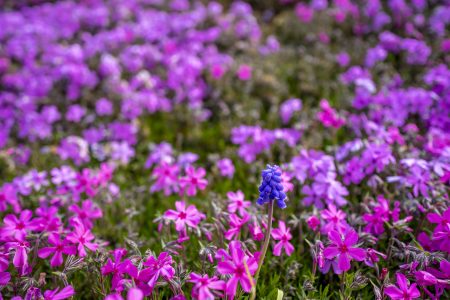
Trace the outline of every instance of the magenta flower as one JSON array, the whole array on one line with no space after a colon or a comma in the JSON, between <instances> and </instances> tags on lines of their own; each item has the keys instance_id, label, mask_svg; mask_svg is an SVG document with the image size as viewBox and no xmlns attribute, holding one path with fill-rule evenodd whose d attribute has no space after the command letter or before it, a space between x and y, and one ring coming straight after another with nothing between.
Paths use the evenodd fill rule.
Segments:
<instances>
[{"instance_id":1,"label":"magenta flower","mask_svg":"<svg viewBox=\"0 0 450 300\"><path fill-rule=\"evenodd\" d=\"M237 192L228 192L227 195L229 201L228 202L228 206L227 208L229 213L236 213L237 210L241 216L245 215L247 212L246 213L246 208L250 206L251 202L250 201L246 201L244 197L245 197L242 191L238 190Z\"/></svg>"},{"instance_id":2,"label":"magenta flower","mask_svg":"<svg viewBox=\"0 0 450 300\"><path fill-rule=\"evenodd\" d=\"M353 229L349 229L346 233L344 239L338 231L333 230L328 233L328 236L331 242L330 246L324 249L324 254L325 258L329 259L338 258L338 268L345 272L349 270L351 266L350 263L351 259L354 259L358 261L362 261L366 258L365 250L360 248L352 247L357 243L358 239L358 235Z\"/></svg>"},{"instance_id":3,"label":"magenta flower","mask_svg":"<svg viewBox=\"0 0 450 300\"><path fill-rule=\"evenodd\" d=\"M138 279L147 283L151 290L154 288L159 278L161 277L165 280L169 280L173 278L175 274L175 270L172 266L173 262L172 257L166 252L161 252L157 258L151 255L143 265L149 268L144 269L139 272Z\"/></svg>"},{"instance_id":4,"label":"magenta flower","mask_svg":"<svg viewBox=\"0 0 450 300\"><path fill-rule=\"evenodd\" d=\"M3 236L14 237L15 239L23 241L26 236L28 231L35 230L37 226L32 218L32 210L23 210L20 215L18 219L14 214L9 214L3 219L4 225L1 230L1 233Z\"/></svg>"},{"instance_id":5,"label":"magenta flower","mask_svg":"<svg viewBox=\"0 0 450 300\"><path fill-rule=\"evenodd\" d=\"M243 81L247 81L251 79L252 75L252 67L244 64L244 65L239 66L237 73L238 78Z\"/></svg>"},{"instance_id":6,"label":"magenta flower","mask_svg":"<svg viewBox=\"0 0 450 300\"><path fill-rule=\"evenodd\" d=\"M6 249L15 249L15 253L13 259L13 264L19 271L19 273L23 274L27 272L28 266L28 252L30 248L30 246L28 242L24 241L18 241L20 240L6 243Z\"/></svg>"},{"instance_id":7,"label":"magenta flower","mask_svg":"<svg viewBox=\"0 0 450 300\"><path fill-rule=\"evenodd\" d=\"M192 298L200 300L213 300L217 297L222 297L222 294L215 292L210 291L212 290L220 291L225 290L226 284L223 280L219 280L217 276L211 278L206 274L202 275L195 273L191 273L189 282L194 283L194 286L192 292Z\"/></svg>"},{"instance_id":8,"label":"magenta flower","mask_svg":"<svg viewBox=\"0 0 450 300\"><path fill-rule=\"evenodd\" d=\"M224 233L226 234L224 235L227 240L230 240L234 238L238 238L240 231L243 225L244 225L249 221L250 217L248 214L244 215L241 220L236 214L231 214L229 218L230 229Z\"/></svg>"},{"instance_id":9,"label":"magenta flower","mask_svg":"<svg viewBox=\"0 0 450 300\"><path fill-rule=\"evenodd\" d=\"M308 218L306 222L309 228L315 231L319 228L320 222L319 218L317 216L313 215L309 217Z\"/></svg>"},{"instance_id":10,"label":"magenta flower","mask_svg":"<svg viewBox=\"0 0 450 300\"><path fill-rule=\"evenodd\" d=\"M183 201L177 201L175 204L176 210L169 210L165 212L164 217L170 220L175 221L175 227L178 232L184 232L187 226L194 228L196 228L201 221L207 217L204 214L198 211L195 205L189 205L186 209L186 203Z\"/></svg>"},{"instance_id":11,"label":"magenta flower","mask_svg":"<svg viewBox=\"0 0 450 300\"><path fill-rule=\"evenodd\" d=\"M144 294L141 289L134 287L135 288L130 288L127 293L127 300L141 300L144 298ZM105 300L122 300L124 299L119 292L114 294L111 294L105 297Z\"/></svg>"},{"instance_id":12,"label":"magenta flower","mask_svg":"<svg viewBox=\"0 0 450 300\"><path fill-rule=\"evenodd\" d=\"M4 286L8 284L11 278L11 276L9 272L0 272L0 286Z\"/></svg>"},{"instance_id":13,"label":"magenta flower","mask_svg":"<svg viewBox=\"0 0 450 300\"><path fill-rule=\"evenodd\" d=\"M331 205L328 205L328 209L326 209L321 212L321 216L326 222L325 226L323 228L323 233L327 233L331 231L332 230L340 230L344 229L348 226L345 220L346 216L346 215L343 211L338 209L333 204L329 204Z\"/></svg>"},{"instance_id":14,"label":"magenta flower","mask_svg":"<svg viewBox=\"0 0 450 300\"><path fill-rule=\"evenodd\" d=\"M233 178L235 170L235 168L232 161L231 160L227 158L222 158L224 159L219 160L216 165L219 171L221 176L227 177L229 178Z\"/></svg>"},{"instance_id":15,"label":"magenta flower","mask_svg":"<svg viewBox=\"0 0 450 300\"><path fill-rule=\"evenodd\" d=\"M0 211L5 211L9 205L7 204L11 205L15 213L19 213L20 211L20 206L19 201L17 196L17 192L15 188L12 184L4 184L0 189Z\"/></svg>"},{"instance_id":16,"label":"magenta flower","mask_svg":"<svg viewBox=\"0 0 450 300\"><path fill-rule=\"evenodd\" d=\"M53 254L52 259L51 257L50 263L51 267L55 267L60 266L63 262L63 254L70 255L76 255L76 249L72 244L71 246L67 240L61 240L59 235L57 233L53 233L49 235L48 240L49 244L54 246L50 247L45 247L37 251L40 258L46 258L52 254Z\"/></svg>"},{"instance_id":17,"label":"magenta flower","mask_svg":"<svg viewBox=\"0 0 450 300\"><path fill-rule=\"evenodd\" d=\"M122 261L122 257L126 255L127 251L121 248L113 251L114 260L109 259L106 263L101 269L102 275L112 274L113 276L112 280L111 285L112 290L121 290L122 286L121 281L124 275L127 274L133 278L137 278L138 270L128 258Z\"/></svg>"},{"instance_id":18,"label":"magenta flower","mask_svg":"<svg viewBox=\"0 0 450 300\"><path fill-rule=\"evenodd\" d=\"M154 192L163 190L165 195L167 196L173 193L178 191L178 181L179 167L176 165L172 165L164 161L157 165L154 169L152 173L152 177L156 180L149 191Z\"/></svg>"},{"instance_id":19,"label":"magenta flower","mask_svg":"<svg viewBox=\"0 0 450 300\"><path fill-rule=\"evenodd\" d=\"M94 239L94 235L92 234L90 230L86 229L84 225L80 222L82 221L77 221L74 225L74 232L69 233L66 238L72 243L76 245L77 244L78 244L77 248L79 256L81 257L85 257L87 253L86 252L85 248L90 249L88 250L94 251L98 248L98 244L93 243L89 242Z\"/></svg>"},{"instance_id":20,"label":"magenta flower","mask_svg":"<svg viewBox=\"0 0 450 300\"><path fill-rule=\"evenodd\" d=\"M391 299L398 300L410 300L415 299L420 297L420 291L417 289L416 284L411 284L413 285L409 286L409 282L406 277L402 274L397 272L396 277L398 286L392 285L387 286L384 290L384 293L390 297Z\"/></svg>"},{"instance_id":21,"label":"magenta flower","mask_svg":"<svg viewBox=\"0 0 450 300\"><path fill-rule=\"evenodd\" d=\"M54 290L48 290L44 292L44 300L61 300L66 299L72 297L75 293L75 291L72 286L68 285L61 290L58 288Z\"/></svg>"},{"instance_id":22,"label":"magenta flower","mask_svg":"<svg viewBox=\"0 0 450 300\"><path fill-rule=\"evenodd\" d=\"M232 241L229 245L229 254L224 251L221 251L223 260L218 263L217 270L221 275L231 275L231 276L226 285L226 294L233 300L239 282L245 292L250 292L252 287L253 278L249 277L246 270L247 267L250 275L254 275L258 267L258 263L256 258L248 255L242 250L240 241Z\"/></svg>"},{"instance_id":23,"label":"magenta flower","mask_svg":"<svg viewBox=\"0 0 450 300\"><path fill-rule=\"evenodd\" d=\"M87 200L83 202L81 207L78 206L74 204L69 207L69 211L72 211L78 219L82 221L83 225L87 228L92 228L93 226L93 220L101 218L103 216L102 211L102 210L95 205L91 200Z\"/></svg>"},{"instance_id":24,"label":"magenta flower","mask_svg":"<svg viewBox=\"0 0 450 300\"><path fill-rule=\"evenodd\" d=\"M193 166L188 166L186 169L186 176L181 178L180 178L179 182L182 189L182 193L186 193L188 196L192 196L196 195L197 191L197 189L201 190L205 189L208 183L207 179L202 178L206 175L206 173L205 169L201 168L201 167L196 170Z\"/></svg>"},{"instance_id":25,"label":"magenta flower","mask_svg":"<svg viewBox=\"0 0 450 300\"><path fill-rule=\"evenodd\" d=\"M339 117L336 111L331 107L326 99L322 99L320 103L320 106L321 110L317 115L317 119L326 127L330 127L339 128L345 124L345 120Z\"/></svg>"},{"instance_id":26,"label":"magenta flower","mask_svg":"<svg viewBox=\"0 0 450 300\"><path fill-rule=\"evenodd\" d=\"M290 229L286 227L286 225L283 221L279 221L278 226L278 228L273 229L272 232L272 236L275 240L279 241L275 246L273 250L273 254L276 256L280 256L281 254L282 249L284 248L287 255L290 256L294 250L294 249L293 245L289 242L292 238L292 236L290 232Z\"/></svg>"}]
</instances>

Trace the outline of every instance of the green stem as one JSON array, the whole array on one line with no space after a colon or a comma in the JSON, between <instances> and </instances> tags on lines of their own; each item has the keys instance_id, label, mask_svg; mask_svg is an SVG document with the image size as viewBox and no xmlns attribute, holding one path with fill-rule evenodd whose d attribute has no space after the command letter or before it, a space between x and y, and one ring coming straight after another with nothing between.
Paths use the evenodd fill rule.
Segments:
<instances>
[{"instance_id":1,"label":"green stem","mask_svg":"<svg viewBox=\"0 0 450 300\"><path fill-rule=\"evenodd\" d=\"M258 264L258 268L255 274L254 279L254 285L251 292L250 300L254 300L256 296L256 288L258 277L262 267L265 257L269 245L271 234L272 229L273 209L273 201L269 201L268 208L268 227L266 231L264 243L261 251L260 258Z\"/></svg>"}]
</instances>

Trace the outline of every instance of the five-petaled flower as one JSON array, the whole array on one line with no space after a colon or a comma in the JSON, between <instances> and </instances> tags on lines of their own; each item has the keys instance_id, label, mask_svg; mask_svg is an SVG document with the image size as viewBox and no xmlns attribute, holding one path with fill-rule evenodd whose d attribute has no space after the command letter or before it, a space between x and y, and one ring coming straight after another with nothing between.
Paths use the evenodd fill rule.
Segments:
<instances>
[{"instance_id":1,"label":"five-petaled flower","mask_svg":"<svg viewBox=\"0 0 450 300\"><path fill-rule=\"evenodd\" d=\"M358 261L363 261L366 256L365 250L360 248L354 247L358 240L358 235L353 229L349 229L345 234L344 239L339 232L335 230L331 230L328 235L331 242L330 246L324 249L324 254L325 258L329 259L338 258L338 266L340 270L344 271L348 271L351 267L350 262L352 258Z\"/></svg>"},{"instance_id":2,"label":"five-petaled flower","mask_svg":"<svg viewBox=\"0 0 450 300\"><path fill-rule=\"evenodd\" d=\"M284 248L287 255L290 256L294 250L294 249L293 245L289 242L292 238L292 236L290 232L290 229L286 227L286 225L283 221L279 221L278 226L278 228L273 229L272 232L272 237L279 242L274 246L273 253L276 256L280 256L281 254L282 249Z\"/></svg>"},{"instance_id":3,"label":"five-petaled flower","mask_svg":"<svg viewBox=\"0 0 450 300\"><path fill-rule=\"evenodd\" d=\"M194 283L194 286L192 291L192 295L194 299L203 300L213 300L217 297L221 297L223 295L216 291L221 291L225 290L226 284L223 280L219 280L217 276L210 277L206 274L202 275L192 272L190 276L189 282ZM214 292L210 290L215 290Z\"/></svg>"},{"instance_id":4,"label":"five-petaled flower","mask_svg":"<svg viewBox=\"0 0 450 300\"><path fill-rule=\"evenodd\" d=\"M204 190L209 182L204 178L206 174L205 169L201 168L196 169L192 166L188 166L186 169L186 176L180 178L179 182L181 189L181 194L185 193L186 195L191 196L195 196L197 192L197 189Z\"/></svg>"},{"instance_id":5,"label":"five-petaled flower","mask_svg":"<svg viewBox=\"0 0 450 300\"><path fill-rule=\"evenodd\" d=\"M61 240L59 234L55 233L51 233L48 238L48 241L51 247L45 247L37 251L40 258L46 258L52 254L53 254L52 259L51 257L50 263L51 267L55 267L60 266L63 262L63 254L70 255L76 255L76 248L69 243L67 239Z\"/></svg>"},{"instance_id":6,"label":"five-petaled flower","mask_svg":"<svg viewBox=\"0 0 450 300\"><path fill-rule=\"evenodd\" d=\"M410 300L415 299L420 297L420 293L418 289L416 284L411 284L413 285L409 286L409 282L406 277L406 276L400 273L396 273L397 284L398 286L394 285L390 285L388 286L384 289L384 293L390 297L391 299L398 300Z\"/></svg>"},{"instance_id":7,"label":"five-petaled flower","mask_svg":"<svg viewBox=\"0 0 450 300\"><path fill-rule=\"evenodd\" d=\"M177 201L175 204L176 210L169 210L165 212L164 217L170 220L175 221L175 227L178 232L184 232L187 226L194 228L206 217L203 213L199 212L195 206L196 205L190 205L186 208L186 203L183 201Z\"/></svg>"}]
</instances>

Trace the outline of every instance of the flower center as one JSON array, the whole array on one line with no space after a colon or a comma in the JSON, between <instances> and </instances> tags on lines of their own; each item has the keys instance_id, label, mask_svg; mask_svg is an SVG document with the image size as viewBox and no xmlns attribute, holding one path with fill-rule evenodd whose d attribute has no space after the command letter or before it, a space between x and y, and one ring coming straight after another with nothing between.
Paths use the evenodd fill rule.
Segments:
<instances>
[{"instance_id":1,"label":"flower center","mask_svg":"<svg viewBox=\"0 0 450 300\"><path fill-rule=\"evenodd\" d=\"M25 224L23 222L19 222L18 224L17 222L16 228L17 230L21 230L25 228Z\"/></svg>"},{"instance_id":2,"label":"flower center","mask_svg":"<svg viewBox=\"0 0 450 300\"><path fill-rule=\"evenodd\" d=\"M180 219L186 219L186 215L187 216L185 212L180 212L178 216Z\"/></svg>"},{"instance_id":3,"label":"flower center","mask_svg":"<svg viewBox=\"0 0 450 300\"><path fill-rule=\"evenodd\" d=\"M348 252L348 247L346 245L342 245L340 248L340 252Z\"/></svg>"}]
</instances>

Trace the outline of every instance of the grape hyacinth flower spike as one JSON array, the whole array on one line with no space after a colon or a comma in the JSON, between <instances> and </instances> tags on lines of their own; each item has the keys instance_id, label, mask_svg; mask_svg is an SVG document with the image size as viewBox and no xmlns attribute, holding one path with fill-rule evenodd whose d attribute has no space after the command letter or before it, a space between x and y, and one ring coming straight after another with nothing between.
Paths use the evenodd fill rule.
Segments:
<instances>
[{"instance_id":1,"label":"grape hyacinth flower spike","mask_svg":"<svg viewBox=\"0 0 450 300\"><path fill-rule=\"evenodd\" d=\"M268 224L258 264L258 268L254 276L255 280L251 293L250 300L254 300L256 296L256 285L261 268L270 242L272 227L273 213L274 201L276 201L277 206L283 209L287 207L285 202L286 196L284 192L284 188L282 184L282 179L281 177L282 173L278 166L274 165L267 165L267 168L262 173L262 180L259 189L260 194L257 202L260 206L268 202Z\"/></svg>"},{"instance_id":2,"label":"grape hyacinth flower spike","mask_svg":"<svg viewBox=\"0 0 450 300\"><path fill-rule=\"evenodd\" d=\"M273 201L276 201L278 207L282 209L286 208L286 202L285 204L286 195L283 190L282 179L281 177L282 173L278 166L274 165L267 165L267 167L262 173L262 181L259 190L260 194L257 203L260 205Z\"/></svg>"}]
</instances>

